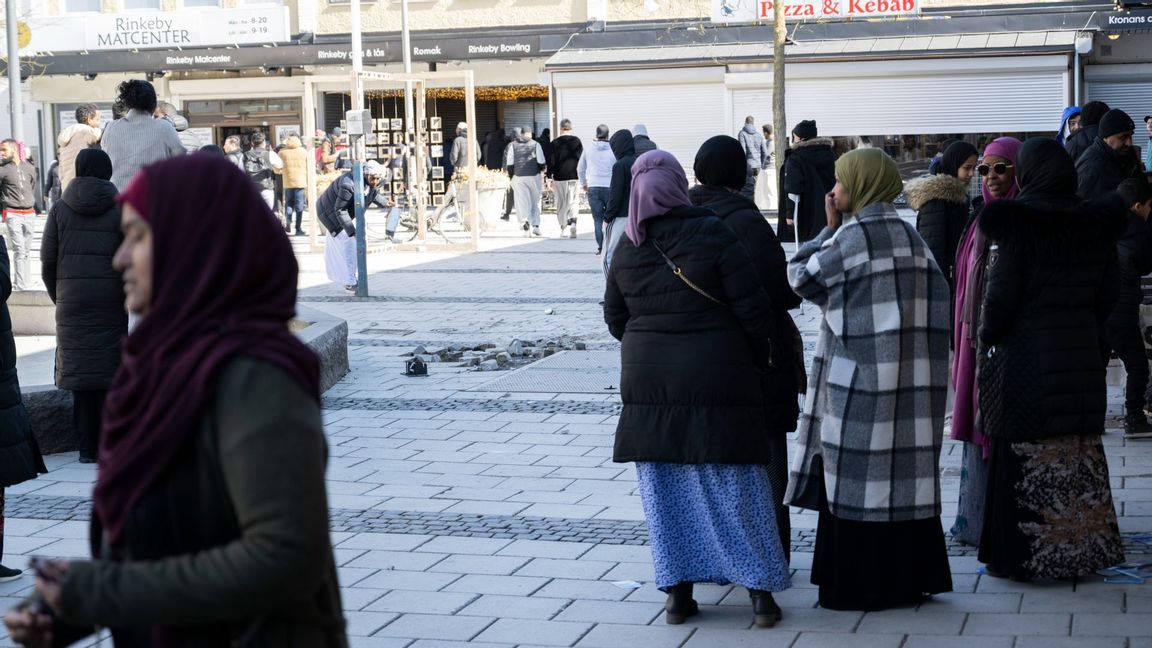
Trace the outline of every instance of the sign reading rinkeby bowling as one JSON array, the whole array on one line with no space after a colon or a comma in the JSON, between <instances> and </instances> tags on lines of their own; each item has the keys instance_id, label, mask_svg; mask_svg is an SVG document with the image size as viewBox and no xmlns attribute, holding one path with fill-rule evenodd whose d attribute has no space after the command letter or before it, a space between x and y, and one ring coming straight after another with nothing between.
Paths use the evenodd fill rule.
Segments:
<instances>
[{"instance_id":1,"label":"sign reading rinkeby bowling","mask_svg":"<svg viewBox=\"0 0 1152 648\"><path fill-rule=\"evenodd\" d=\"M785 19L789 21L808 20L830 20L856 18L869 18L918 14L920 10L919 0L784 0ZM712 0L711 21L720 23L772 22L774 18L774 0Z\"/></svg>"}]
</instances>

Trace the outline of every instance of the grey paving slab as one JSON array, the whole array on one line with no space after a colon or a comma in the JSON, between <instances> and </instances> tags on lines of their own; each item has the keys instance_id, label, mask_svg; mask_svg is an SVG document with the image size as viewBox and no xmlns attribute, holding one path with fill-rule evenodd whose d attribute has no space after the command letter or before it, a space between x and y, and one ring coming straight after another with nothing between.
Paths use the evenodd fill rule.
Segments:
<instances>
[{"instance_id":1,"label":"grey paving slab","mask_svg":"<svg viewBox=\"0 0 1152 648\"><path fill-rule=\"evenodd\" d=\"M1055 613L1011 614L983 613L972 613L964 628L963 635L1005 635L1003 634L1038 636L1068 636L1071 624L1072 615Z\"/></svg>"},{"instance_id":2,"label":"grey paving slab","mask_svg":"<svg viewBox=\"0 0 1152 648\"><path fill-rule=\"evenodd\" d=\"M790 648L902 648L905 641L905 634L862 634L805 632L800 635Z\"/></svg>"},{"instance_id":3,"label":"grey paving slab","mask_svg":"<svg viewBox=\"0 0 1152 648\"><path fill-rule=\"evenodd\" d=\"M609 623L639 625L648 625L664 613L664 606L656 603L625 602L611 601L590 601L580 600L574 602L558 614L554 619L564 621L581 621L599 623Z\"/></svg>"},{"instance_id":4,"label":"grey paving slab","mask_svg":"<svg viewBox=\"0 0 1152 648\"><path fill-rule=\"evenodd\" d=\"M1015 637L1011 636L990 637L968 636L957 637L953 636L927 635L908 635L903 648L1014 648Z\"/></svg>"},{"instance_id":5,"label":"grey paving slab","mask_svg":"<svg viewBox=\"0 0 1152 648\"><path fill-rule=\"evenodd\" d=\"M872 612L865 615L855 630L862 633L881 633L959 635L964 626L967 615L961 612L919 611L912 609L901 609L878 612Z\"/></svg>"},{"instance_id":6,"label":"grey paving slab","mask_svg":"<svg viewBox=\"0 0 1152 648\"><path fill-rule=\"evenodd\" d=\"M1018 637L1014 648L1124 648L1129 645L1126 637L1045 637L1031 636L1029 637Z\"/></svg>"},{"instance_id":7,"label":"grey paving slab","mask_svg":"<svg viewBox=\"0 0 1152 648\"><path fill-rule=\"evenodd\" d=\"M508 618L547 620L551 619L568 606L572 602L566 599L542 598L533 597L485 594L480 596L473 602L459 612L459 614Z\"/></svg>"},{"instance_id":8,"label":"grey paving slab","mask_svg":"<svg viewBox=\"0 0 1152 648\"><path fill-rule=\"evenodd\" d=\"M572 646L589 632L594 624L578 622L546 621L525 619L499 619L478 636L476 640L502 643L516 643L530 641L534 644L545 646Z\"/></svg>"},{"instance_id":9,"label":"grey paving slab","mask_svg":"<svg viewBox=\"0 0 1152 648\"><path fill-rule=\"evenodd\" d=\"M393 590L398 589L403 590L436 591L463 577L459 574L450 574L427 572L392 570L378 570L376 573L356 583L356 587Z\"/></svg>"},{"instance_id":10,"label":"grey paving slab","mask_svg":"<svg viewBox=\"0 0 1152 648\"><path fill-rule=\"evenodd\" d=\"M367 605L364 609L371 611L438 615L453 614L458 612L476 599L477 595L465 593L417 591L407 590L393 590L382 596L378 594L378 598ZM356 589L352 591L372 591Z\"/></svg>"},{"instance_id":11,"label":"grey paving slab","mask_svg":"<svg viewBox=\"0 0 1152 648\"><path fill-rule=\"evenodd\" d=\"M491 618L425 614L404 614L388 625L375 633L377 636L405 637L416 639L439 639L465 641L472 639L495 621Z\"/></svg>"},{"instance_id":12,"label":"grey paving slab","mask_svg":"<svg viewBox=\"0 0 1152 648\"><path fill-rule=\"evenodd\" d=\"M1022 594L1021 613L1045 612L1070 612L1119 613L1124 611L1125 591L1105 591L1083 590L1074 591L1068 590L1051 590L1027 591Z\"/></svg>"},{"instance_id":13,"label":"grey paving slab","mask_svg":"<svg viewBox=\"0 0 1152 648\"><path fill-rule=\"evenodd\" d=\"M693 629L682 627L667 627L639 626L602 623L596 626L576 644L580 648L618 648L622 646L628 646L632 648L661 648L681 645L691 634Z\"/></svg>"},{"instance_id":14,"label":"grey paving slab","mask_svg":"<svg viewBox=\"0 0 1152 648\"><path fill-rule=\"evenodd\" d=\"M346 612L345 616L347 623L347 633L351 636L371 636L391 622L397 619L398 615L390 613L355 611L357 612Z\"/></svg>"},{"instance_id":15,"label":"grey paving slab","mask_svg":"<svg viewBox=\"0 0 1152 648\"><path fill-rule=\"evenodd\" d=\"M1127 636L1148 636L1152 631L1148 616L1144 614L1113 614L1083 613L1074 615L1071 635L1078 637Z\"/></svg>"},{"instance_id":16,"label":"grey paving slab","mask_svg":"<svg viewBox=\"0 0 1152 648\"><path fill-rule=\"evenodd\" d=\"M531 560L525 557L480 555L463 554L450 556L431 567L429 571L438 571L463 574L484 575L510 575L514 573L521 575L540 575L538 574L524 574L517 571Z\"/></svg>"},{"instance_id":17,"label":"grey paving slab","mask_svg":"<svg viewBox=\"0 0 1152 648\"><path fill-rule=\"evenodd\" d=\"M540 576L556 578L583 579L599 579L615 567L616 563L585 560L575 560L544 558L535 558L516 571L516 575L531 576Z\"/></svg>"},{"instance_id":18,"label":"grey paving slab","mask_svg":"<svg viewBox=\"0 0 1152 648\"><path fill-rule=\"evenodd\" d=\"M530 595L537 592L550 581L546 578L519 576L469 574L460 578L447 587L446 591L469 592L479 594L492 594L522 596Z\"/></svg>"}]
</instances>

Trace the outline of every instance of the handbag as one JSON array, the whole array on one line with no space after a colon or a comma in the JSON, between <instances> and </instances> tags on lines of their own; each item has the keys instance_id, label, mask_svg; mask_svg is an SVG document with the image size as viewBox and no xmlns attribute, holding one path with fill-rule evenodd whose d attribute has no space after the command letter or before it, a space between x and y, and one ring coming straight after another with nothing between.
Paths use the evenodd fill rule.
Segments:
<instances>
[{"instance_id":1,"label":"handbag","mask_svg":"<svg viewBox=\"0 0 1152 648\"><path fill-rule=\"evenodd\" d=\"M662 257L674 274L693 290L711 301L721 306L727 306L728 304L714 297L691 281L683 272L681 268L672 260L668 256L654 240L649 239L653 246Z\"/></svg>"}]
</instances>

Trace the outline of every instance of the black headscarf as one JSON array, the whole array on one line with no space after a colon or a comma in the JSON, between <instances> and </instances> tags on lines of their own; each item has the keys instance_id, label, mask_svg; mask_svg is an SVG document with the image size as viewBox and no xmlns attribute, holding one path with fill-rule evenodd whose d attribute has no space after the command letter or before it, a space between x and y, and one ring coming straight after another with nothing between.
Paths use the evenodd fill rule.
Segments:
<instances>
[{"instance_id":1,"label":"black headscarf","mask_svg":"<svg viewBox=\"0 0 1152 648\"><path fill-rule=\"evenodd\" d=\"M1063 146L1051 138L1036 137L1025 141L1016 158L1016 180L1021 189L1016 199L1020 202L1033 205L1058 208L1076 205L1077 175L1075 165Z\"/></svg>"},{"instance_id":2,"label":"black headscarf","mask_svg":"<svg viewBox=\"0 0 1152 648\"><path fill-rule=\"evenodd\" d=\"M615 132L610 139L610 146L617 160L627 156L635 154L635 149L634 138L630 130L622 129Z\"/></svg>"},{"instance_id":3,"label":"black headscarf","mask_svg":"<svg viewBox=\"0 0 1152 648\"><path fill-rule=\"evenodd\" d=\"M112 163L107 153L101 149L93 148L88 148L80 151L77 155L75 162L75 177L94 177L106 181L110 180L112 173Z\"/></svg>"},{"instance_id":4,"label":"black headscarf","mask_svg":"<svg viewBox=\"0 0 1152 648\"><path fill-rule=\"evenodd\" d=\"M693 169L697 182L703 185L739 190L743 188L747 174L747 162L743 147L736 139L726 135L718 135L705 141L696 155Z\"/></svg>"},{"instance_id":5,"label":"black headscarf","mask_svg":"<svg viewBox=\"0 0 1152 648\"><path fill-rule=\"evenodd\" d=\"M942 156L938 169L938 174L946 174L957 178L959 169L967 160L973 156L978 156L978 151L975 146L967 142L961 141L955 141L947 147L946 147Z\"/></svg>"}]
</instances>

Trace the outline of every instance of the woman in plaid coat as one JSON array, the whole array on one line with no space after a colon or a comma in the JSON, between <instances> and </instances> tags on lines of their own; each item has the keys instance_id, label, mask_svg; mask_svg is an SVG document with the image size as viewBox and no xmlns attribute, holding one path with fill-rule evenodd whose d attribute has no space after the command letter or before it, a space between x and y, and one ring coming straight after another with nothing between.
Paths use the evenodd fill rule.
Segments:
<instances>
[{"instance_id":1,"label":"woman in plaid coat","mask_svg":"<svg viewBox=\"0 0 1152 648\"><path fill-rule=\"evenodd\" d=\"M792 505L820 511L811 581L819 587L820 605L832 609L875 610L918 603L923 596L952 590L940 512L939 459L944 423L949 352L949 286L916 229L899 218L891 202L903 188L895 162L879 149L860 149L843 156L836 164L837 185L825 199L829 226L801 248L789 266L789 280L796 293L820 307L824 317L802 415L786 501Z\"/></svg>"}]
</instances>

